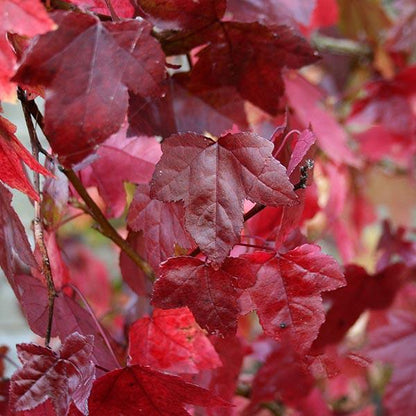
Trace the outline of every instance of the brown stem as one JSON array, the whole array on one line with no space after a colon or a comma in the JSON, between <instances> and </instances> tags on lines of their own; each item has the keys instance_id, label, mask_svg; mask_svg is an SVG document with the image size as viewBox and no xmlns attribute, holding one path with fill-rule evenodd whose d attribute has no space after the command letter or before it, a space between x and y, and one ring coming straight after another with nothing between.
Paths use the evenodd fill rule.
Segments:
<instances>
[{"instance_id":1,"label":"brown stem","mask_svg":"<svg viewBox=\"0 0 416 416\"><path fill-rule=\"evenodd\" d=\"M101 210L95 202L90 196L80 180L73 170L60 167L60 169L66 176L88 207L88 212L99 225L99 231L108 238L112 240L118 247L128 255L131 259L144 273L152 282L156 279L152 268L131 246L128 242L121 237L102 212ZM45 135L44 126L44 119L35 102L27 100L25 96L20 97L23 106L35 119Z\"/></svg>"},{"instance_id":2,"label":"brown stem","mask_svg":"<svg viewBox=\"0 0 416 416\"><path fill-rule=\"evenodd\" d=\"M109 9L111 17L114 22L120 21L120 19L118 15L116 13L112 5L111 0L104 0L106 4L108 9Z\"/></svg>"},{"instance_id":3,"label":"brown stem","mask_svg":"<svg viewBox=\"0 0 416 416\"><path fill-rule=\"evenodd\" d=\"M41 213L41 206L40 202L34 201L35 215L33 223L34 238L41 254L42 262L42 274L44 275L46 282L48 294L48 321L45 339L45 343L46 347L49 347L51 336L53 317L55 299L57 295L53 280L49 257L44 239L44 232ZM31 142L32 153L37 162L39 159L39 142L36 131L31 118L30 112L25 105L25 101L21 100L22 107ZM40 190L40 174L34 170L33 175L34 188L38 195L41 195Z\"/></svg>"},{"instance_id":4,"label":"brown stem","mask_svg":"<svg viewBox=\"0 0 416 416\"><path fill-rule=\"evenodd\" d=\"M130 245L127 241L123 239L107 219L93 199L92 199L76 174L72 169L61 168L61 170L66 176L87 206L90 214L97 223L98 223L100 232L108 238L110 239L126 253L131 259L145 274L151 281L155 280L153 269Z\"/></svg>"}]
</instances>

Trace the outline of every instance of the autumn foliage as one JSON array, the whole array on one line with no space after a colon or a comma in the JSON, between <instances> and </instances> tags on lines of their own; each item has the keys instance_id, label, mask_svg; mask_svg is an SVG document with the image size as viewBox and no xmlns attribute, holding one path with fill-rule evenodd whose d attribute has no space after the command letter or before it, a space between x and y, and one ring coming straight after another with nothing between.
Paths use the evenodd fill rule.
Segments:
<instances>
[{"instance_id":1,"label":"autumn foliage","mask_svg":"<svg viewBox=\"0 0 416 416\"><path fill-rule=\"evenodd\" d=\"M416 288L415 284L416 242L412 242L416 143L416 13L413 0L64 0L0 0L0 100L20 103L30 139L30 149L21 144L14 123L0 115L0 265L33 332L35 342L17 344L18 368L6 374L9 346L0 346L0 414L7 416L185 416L289 415L302 416L407 416L416 414ZM33 204L33 236L29 236L14 208L10 187L26 194Z\"/></svg>"}]
</instances>

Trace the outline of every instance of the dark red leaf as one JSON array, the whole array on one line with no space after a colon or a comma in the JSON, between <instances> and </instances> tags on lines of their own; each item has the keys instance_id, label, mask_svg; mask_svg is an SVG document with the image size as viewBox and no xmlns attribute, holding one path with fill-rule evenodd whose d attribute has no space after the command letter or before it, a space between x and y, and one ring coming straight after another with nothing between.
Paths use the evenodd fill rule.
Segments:
<instances>
[{"instance_id":1,"label":"dark red leaf","mask_svg":"<svg viewBox=\"0 0 416 416\"><path fill-rule=\"evenodd\" d=\"M144 317L137 321L131 326L129 336L129 349L130 365L135 364L147 365L155 369L164 370L175 373L197 373L203 370L215 368L222 365L217 353L207 337L198 325L189 309L185 308L166 310L154 309L152 317Z\"/></svg>"},{"instance_id":2,"label":"dark red leaf","mask_svg":"<svg viewBox=\"0 0 416 416\"><path fill-rule=\"evenodd\" d=\"M188 133L180 135L173 135L162 143L163 156L156 166L151 189L153 195L162 201L173 201L184 200L186 215L185 226L205 254L216 264L220 264L225 258L234 244L238 242L243 223L243 201L245 197L255 202L273 206L284 205L293 205L297 199L284 168L272 155L273 147L272 143L254 134L248 133L227 134L216 141L200 135Z\"/></svg>"},{"instance_id":3,"label":"dark red leaf","mask_svg":"<svg viewBox=\"0 0 416 416\"><path fill-rule=\"evenodd\" d=\"M185 403L206 407L225 406L229 404L201 387L185 382L179 377L160 372L138 365L134 365L108 373L97 380L94 384L89 401L89 416L112 416L120 414L127 416L135 416L142 413L148 416L184 416L191 415L185 409Z\"/></svg>"},{"instance_id":4,"label":"dark red leaf","mask_svg":"<svg viewBox=\"0 0 416 416\"><path fill-rule=\"evenodd\" d=\"M6 416L8 416L8 410L9 392L10 384L9 380L1 378L0 379L0 414Z\"/></svg>"},{"instance_id":5,"label":"dark red leaf","mask_svg":"<svg viewBox=\"0 0 416 416\"><path fill-rule=\"evenodd\" d=\"M302 356L297 353L289 344L281 343L276 346L256 375L253 381L251 401L250 405L244 414L248 416L252 414L259 404L278 400L282 401L286 404L295 404L307 395L313 387L314 381Z\"/></svg>"},{"instance_id":6,"label":"dark red leaf","mask_svg":"<svg viewBox=\"0 0 416 416\"><path fill-rule=\"evenodd\" d=\"M366 350L370 357L376 360L392 365L392 376L383 397L383 404L390 413L395 416L407 416L416 412L416 404L414 400L414 393L416 386L415 375L416 351L416 320L414 314L406 311L392 311L387 314L388 320L386 325L380 327L370 334L370 342Z\"/></svg>"},{"instance_id":7,"label":"dark red leaf","mask_svg":"<svg viewBox=\"0 0 416 416\"><path fill-rule=\"evenodd\" d=\"M22 161L30 168L35 171L47 176L52 176L50 172L37 162L33 157L18 140L15 135L16 127L6 119L0 116L0 180L8 185L25 193L34 200L39 201L39 196L33 188L23 169Z\"/></svg>"},{"instance_id":8,"label":"dark red leaf","mask_svg":"<svg viewBox=\"0 0 416 416\"><path fill-rule=\"evenodd\" d=\"M279 100L284 91L284 85L281 72L284 67L291 68L298 68L316 61L318 56L304 39L287 26L265 26L259 23L223 22L218 30L215 40L211 40L210 44L198 53L198 58L191 74L190 90L201 92L225 86L234 86L244 99L248 100L262 109L272 114L276 114L279 108Z\"/></svg>"},{"instance_id":9,"label":"dark red leaf","mask_svg":"<svg viewBox=\"0 0 416 416\"><path fill-rule=\"evenodd\" d=\"M151 199L149 195L150 189L148 185L139 185L136 190L133 201L130 206L127 221L130 228L135 231L143 231L144 243L144 249L148 260L153 268L157 270L161 262L174 255L176 244L185 249L191 248L193 243L191 238L184 228L185 212L182 204L178 203L165 203L155 199Z\"/></svg>"},{"instance_id":10,"label":"dark red leaf","mask_svg":"<svg viewBox=\"0 0 416 416\"><path fill-rule=\"evenodd\" d=\"M251 271L249 262L238 258L227 258L220 269L216 270L211 266L198 259L190 257L178 257L170 259L161 266L159 279L155 282L152 303L156 306L165 309L186 306L191 310L196 320L200 326L212 333L216 332L223 335L233 335L236 331L239 308L237 304L237 287L247 287L254 283L254 277Z\"/></svg>"},{"instance_id":11,"label":"dark red leaf","mask_svg":"<svg viewBox=\"0 0 416 416\"><path fill-rule=\"evenodd\" d=\"M136 137L127 139L126 136L127 125L118 132L105 141L99 148L97 152L98 158L90 165L86 168L82 170L80 176L84 186L96 186L101 196L106 204L106 215L112 217L119 217L124 211L126 204L126 195L124 186L124 182L141 183L148 183L152 176L156 162L160 159L161 154L160 149L160 144L156 141L154 137ZM107 174L111 170L111 175Z\"/></svg>"},{"instance_id":12,"label":"dark red leaf","mask_svg":"<svg viewBox=\"0 0 416 416\"><path fill-rule=\"evenodd\" d=\"M158 43L150 34L151 25L144 21L102 22L90 15L75 13L60 14L54 15L60 27L55 31L39 37L29 50L15 76L16 81L31 85L40 83L46 85L45 130L54 152L58 154L62 163L69 164L79 162L94 150L97 145L119 130L127 112L128 98L128 90L145 97L161 95L163 91L160 84L164 76L164 57Z\"/></svg>"},{"instance_id":13,"label":"dark red leaf","mask_svg":"<svg viewBox=\"0 0 416 416\"><path fill-rule=\"evenodd\" d=\"M7 32L16 33L30 37L43 33L53 29L55 25L48 15L42 3L38 0L3 0L0 4L0 15L2 18L0 24L0 100L12 100L15 95L15 84L9 81L15 70L16 58L11 46L7 40Z\"/></svg>"},{"instance_id":14,"label":"dark red leaf","mask_svg":"<svg viewBox=\"0 0 416 416\"><path fill-rule=\"evenodd\" d=\"M21 344L17 345L18 355L23 367L14 373L11 380L10 401L11 407L17 411L32 409L50 398L58 415L66 415L72 400L76 403L77 407L85 413L87 401L93 383L95 372L95 367L91 359L93 347L93 336L84 337L75 332L66 338L58 354L50 349L33 344Z\"/></svg>"},{"instance_id":15,"label":"dark red leaf","mask_svg":"<svg viewBox=\"0 0 416 416\"><path fill-rule=\"evenodd\" d=\"M347 285L327 295L327 299L330 301L331 307L327 313L325 323L321 326L318 337L313 344L314 348L319 348L325 345L340 342L349 329L366 309L383 309L388 308L393 301L398 289L401 287L407 272L406 268L403 264L397 263L389 266L385 269L374 275L369 275L366 270L360 267L352 265L347 267L345 271L345 276Z\"/></svg>"},{"instance_id":16,"label":"dark red leaf","mask_svg":"<svg viewBox=\"0 0 416 416\"><path fill-rule=\"evenodd\" d=\"M325 319L321 292L337 289L345 284L345 280L336 261L328 255L323 254L318 246L305 244L283 254L259 253L248 254L241 257L254 264L257 270L257 283L246 290L246 294L251 299L252 308L256 310L263 328L266 334L278 340L283 340L292 344L299 353L307 351L318 334L319 328Z\"/></svg>"},{"instance_id":17,"label":"dark red leaf","mask_svg":"<svg viewBox=\"0 0 416 416\"><path fill-rule=\"evenodd\" d=\"M150 20L158 27L164 29L190 29L195 30L200 29L204 29L211 24L217 21L224 15L226 3L226 0L200 0L196 2L192 0L135 0L136 3Z\"/></svg>"}]
</instances>

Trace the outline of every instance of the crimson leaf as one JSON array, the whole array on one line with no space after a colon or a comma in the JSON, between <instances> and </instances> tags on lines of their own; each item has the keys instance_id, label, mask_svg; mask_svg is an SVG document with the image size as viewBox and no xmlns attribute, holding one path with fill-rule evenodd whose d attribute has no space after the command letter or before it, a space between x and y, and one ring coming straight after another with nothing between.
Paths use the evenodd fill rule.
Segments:
<instances>
[{"instance_id":1,"label":"crimson leaf","mask_svg":"<svg viewBox=\"0 0 416 416\"><path fill-rule=\"evenodd\" d=\"M94 383L89 401L89 416L112 416L120 414L127 416L135 416L142 413L148 416L185 416L190 415L184 408L185 403L193 404L206 407L228 406L228 403L200 387L183 381L181 378L138 365L134 365L121 369L115 370L101 377Z\"/></svg>"},{"instance_id":2,"label":"crimson leaf","mask_svg":"<svg viewBox=\"0 0 416 416\"><path fill-rule=\"evenodd\" d=\"M197 373L202 370L214 368L222 365L217 353L207 337L198 325L188 307L179 309L165 310L155 309L151 317L144 317L134 323L130 329L129 339L130 343L129 350L130 364L148 365L155 369L165 370L176 373Z\"/></svg>"},{"instance_id":3,"label":"crimson leaf","mask_svg":"<svg viewBox=\"0 0 416 416\"><path fill-rule=\"evenodd\" d=\"M43 84L47 87L45 114L45 130L54 152L59 155L62 163L69 164L78 162L93 151L95 147L112 134L118 131L126 115L128 103L128 89L143 96L156 96L162 93L160 83L164 76L164 57L158 43L150 34L151 25L144 21L102 22L90 15L76 13L54 14L59 26L58 30L39 37L29 50L15 76L14 80L30 85Z\"/></svg>"},{"instance_id":4,"label":"crimson leaf","mask_svg":"<svg viewBox=\"0 0 416 416\"><path fill-rule=\"evenodd\" d=\"M227 134L216 141L201 135L188 133L180 135L173 135L162 143L162 158L156 166L151 187L152 194L159 199L165 201L176 201L181 200L185 201L186 219L184 224L201 249L214 263L219 264L225 259L233 245L238 242L243 223L243 202L244 198L266 205L274 206L283 205L293 205L297 198L284 168L272 155L273 147L272 143L252 133Z\"/></svg>"}]
</instances>

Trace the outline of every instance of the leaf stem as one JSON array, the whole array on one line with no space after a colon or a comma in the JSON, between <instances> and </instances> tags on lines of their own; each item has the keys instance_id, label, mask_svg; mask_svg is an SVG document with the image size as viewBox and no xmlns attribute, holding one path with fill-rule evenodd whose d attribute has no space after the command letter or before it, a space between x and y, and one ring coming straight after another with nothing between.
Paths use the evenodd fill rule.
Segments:
<instances>
[{"instance_id":1,"label":"leaf stem","mask_svg":"<svg viewBox=\"0 0 416 416\"><path fill-rule=\"evenodd\" d=\"M107 336L104 331L95 314L87 300L79 289L73 284L69 283L64 285L63 287L69 287L74 291L84 304L88 312L92 318L105 343L117 367L119 368L120 364L116 356Z\"/></svg>"},{"instance_id":2,"label":"leaf stem","mask_svg":"<svg viewBox=\"0 0 416 416\"><path fill-rule=\"evenodd\" d=\"M60 169L66 176L85 203L89 210L89 212L93 219L98 223L100 232L105 236L110 239L127 254L130 258L144 273L152 282L155 280L153 269L132 247L125 239L124 240L101 211L101 210L89 194L76 174L73 170L61 167Z\"/></svg>"},{"instance_id":3,"label":"leaf stem","mask_svg":"<svg viewBox=\"0 0 416 416\"><path fill-rule=\"evenodd\" d=\"M48 251L44 239L44 232L41 211L41 205L39 201L34 201L35 216L33 222L33 228L35 241L41 254L42 262L42 273L45 278L48 292L48 321L45 338L45 343L46 347L49 347L51 337L55 299L57 294L53 279ZM32 153L36 161L39 161L39 151L40 143L32 120L30 111L25 104L26 101L24 92L21 89L18 94L22 107L31 143ZM33 175L34 189L41 198L40 185L40 177L39 173L34 171Z\"/></svg>"}]
</instances>

